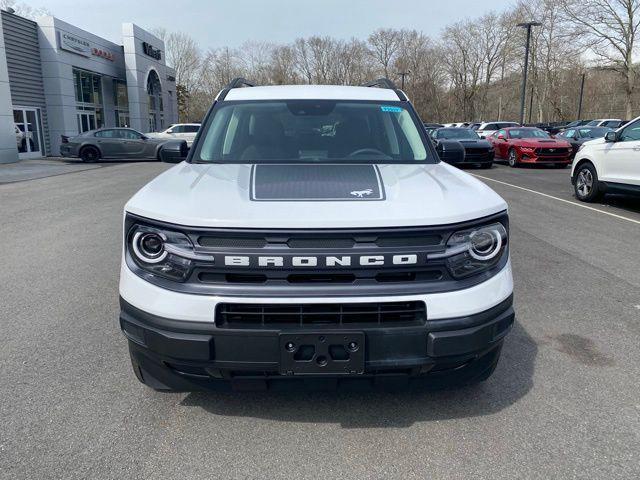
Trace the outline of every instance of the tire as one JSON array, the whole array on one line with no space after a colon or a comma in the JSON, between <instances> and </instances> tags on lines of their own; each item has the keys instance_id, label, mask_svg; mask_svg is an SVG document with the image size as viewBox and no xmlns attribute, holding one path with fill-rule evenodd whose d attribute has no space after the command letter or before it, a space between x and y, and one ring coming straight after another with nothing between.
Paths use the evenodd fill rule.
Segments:
<instances>
[{"instance_id":1,"label":"tire","mask_svg":"<svg viewBox=\"0 0 640 480\"><path fill-rule=\"evenodd\" d=\"M593 164L588 162L582 164L577 168L575 173L574 190L577 199L584 202L594 202L600 199L603 195L598 179L596 170Z\"/></svg>"},{"instance_id":2,"label":"tire","mask_svg":"<svg viewBox=\"0 0 640 480\"><path fill-rule=\"evenodd\" d=\"M87 163L94 162L100 159L100 154L98 150L94 147L90 146L87 146L82 148L79 155L82 161Z\"/></svg>"},{"instance_id":3,"label":"tire","mask_svg":"<svg viewBox=\"0 0 640 480\"><path fill-rule=\"evenodd\" d=\"M507 161L508 161L508 165L512 168L517 168L519 165L517 153L512 147L508 152Z\"/></svg>"}]
</instances>

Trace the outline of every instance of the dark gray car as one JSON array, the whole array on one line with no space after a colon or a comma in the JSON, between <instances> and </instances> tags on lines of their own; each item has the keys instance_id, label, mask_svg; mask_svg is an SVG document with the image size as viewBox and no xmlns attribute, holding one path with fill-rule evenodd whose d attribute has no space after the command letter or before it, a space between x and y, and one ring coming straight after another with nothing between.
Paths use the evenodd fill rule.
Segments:
<instances>
[{"instance_id":1,"label":"dark gray car","mask_svg":"<svg viewBox=\"0 0 640 480\"><path fill-rule=\"evenodd\" d=\"M130 128L103 128L82 133L76 137L68 138L63 136L63 142L60 148L60 152L63 157L77 157L86 162L95 161L102 158L107 159L142 159L159 160L159 153L162 145L171 140L156 138L150 138L139 132Z\"/></svg>"}]
</instances>

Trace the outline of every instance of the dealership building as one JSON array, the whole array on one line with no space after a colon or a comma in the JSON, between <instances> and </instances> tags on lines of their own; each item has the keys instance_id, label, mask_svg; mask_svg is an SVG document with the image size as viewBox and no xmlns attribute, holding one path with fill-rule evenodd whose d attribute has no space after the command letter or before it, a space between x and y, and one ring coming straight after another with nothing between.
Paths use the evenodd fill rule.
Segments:
<instances>
[{"instance_id":1,"label":"dealership building","mask_svg":"<svg viewBox=\"0 0 640 480\"><path fill-rule=\"evenodd\" d=\"M9 11L2 11L0 27L0 163L8 163L22 159L58 155L62 136L71 136L100 127L130 127L141 132L158 131L177 121L177 108L175 72L165 64L165 50L163 41L132 23L123 23L121 45L117 44L50 16L42 17L34 21L19 16Z\"/></svg>"}]
</instances>

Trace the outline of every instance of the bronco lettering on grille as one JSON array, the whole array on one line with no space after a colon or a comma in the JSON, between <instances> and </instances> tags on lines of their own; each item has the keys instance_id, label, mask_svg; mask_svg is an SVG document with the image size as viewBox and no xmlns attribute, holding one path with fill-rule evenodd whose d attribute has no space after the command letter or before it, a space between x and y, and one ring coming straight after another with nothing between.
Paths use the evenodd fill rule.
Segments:
<instances>
[{"instance_id":1,"label":"bronco lettering on grille","mask_svg":"<svg viewBox=\"0 0 640 480\"><path fill-rule=\"evenodd\" d=\"M289 261L285 262L285 257L281 256L224 256L224 263L226 266L247 267L283 268L286 263L293 267L314 267L318 266L327 267L349 267L353 265L368 266L397 265L414 265L418 263L418 254L400 254L391 256L377 255L347 256L296 256L286 257Z\"/></svg>"}]
</instances>

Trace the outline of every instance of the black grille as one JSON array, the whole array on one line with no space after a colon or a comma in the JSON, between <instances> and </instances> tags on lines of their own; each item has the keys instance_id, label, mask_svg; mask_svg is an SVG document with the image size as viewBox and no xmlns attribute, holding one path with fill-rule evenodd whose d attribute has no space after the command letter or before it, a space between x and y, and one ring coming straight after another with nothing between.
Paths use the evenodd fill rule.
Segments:
<instances>
[{"instance_id":1,"label":"black grille","mask_svg":"<svg viewBox=\"0 0 640 480\"><path fill-rule=\"evenodd\" d=\"M325 236L320 234L313 238L290 235L279 236L275 235L217 236L198 236L198 245L214 249L259 249L273 247L296 249L350 249L355 247L375 245L379 247L405 247L438 246L443 242L443 236L439 234L429 235L421 234L391 233L387 234L376 233L369 235L357 235L349 237L343 236Z\"/></svg>"},{"instance_id":2,"label":"black grille","mask_svg":"<svg viewBox=\"0 0 640 480\"><path fill-rule=\"evenodd\" d=\"M478 156L487 155L489 154L490 150L487 148L466 148L465 151L466 155Z\"/></svg>"},{"instance_id":3,"label":"black grille","mask_svg":"<svg viewBox=\"0 0 640 480\"><path fill-rule=\"evenodd\" d=\"M424 302L416 302L357 303L323 304L247 304L221 303L217 305L215 318L216 326L220 328L294 328L315 327L325 325L341 327L365 324L369 325L400 326L423 325L426 321L426 308Z\"/></svg>"},{"instance_id":4,"label":"black grille","mask_svg":"<svg viewBox=\"0 0 640 480\"><path fill-rule=\"evenodd\" d=\"M257 237L227 237L219 236L221 237L211 236L201 236L198 240L199 244L206 247L217 248L262 248L266 246L267 242L265 238Z\"/></svg>"},{"instance_id":5,"label":"black grille","mask_svg":"<svg viewBox=\"0 0 640 480\"><path fill-rule=\"evenodd\" d=\"M538 156L561 156L565 155L569 153L569 149L567 148L537 148L536 152Z\"/></svg>"}]
</instances>

